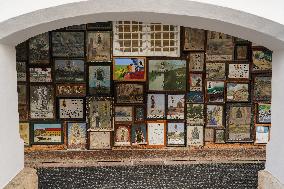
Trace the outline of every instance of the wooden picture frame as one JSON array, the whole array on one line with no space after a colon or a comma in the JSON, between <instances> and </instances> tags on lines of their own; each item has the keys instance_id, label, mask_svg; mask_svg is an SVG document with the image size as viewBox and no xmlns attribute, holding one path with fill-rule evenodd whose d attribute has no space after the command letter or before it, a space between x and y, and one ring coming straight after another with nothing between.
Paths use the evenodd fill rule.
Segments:
<instances>
[{"instance_id":1,"label":"wooden picture frame","mask_svg":"<svg viewBox=\"0 0 284 189\"><path fill-rule=\"evenodd\" d=\"M87 61L90 62L110 62L112 57L111 48L112 45L111 40L111 34L113 34L109 31L87 31L86 36L86 43Z\"/></svg>"},{"instance_id":2,"label":"wooden picture frame","mask_svg":"<svg viewBox=\"0 0 284 189\"><path fill-rule=\"evenodd\" d=\"M147 68L146 63L146 58L142 57L114 57L113 60L113 80L116 81L146 81Z\"/></svg>"},{"instance_id":3,"label":"wooden picture frame","mask_svg":"<svg viewBox=\"0 0 284 189\"><path fill-rule=\"evenodd\" d=\"M271 122L271 104L265 103L257 103L256 116L256 123L261 124L270 124Z\"/></svg>"},{"instance_id":4,"label":"wooden picture frame","mask_svg":"<svg viewBox=\"0 0 284 189\"><path fill-rule=\"evenodd\" d=\"M85 121L86 114L86 110L85 109L86 105L85 98L73 97L66 98L60 97L61 98L57 98L58 110L58 118L61 120L72 120Z\"/></svg>"},{"instance_id":5,"label":"wooden picture frame","mask_svg":"<svg viewBox=\"0 0 284 189\"><path fill-rule=\"evenodd\" d=\"M255 75L253 78L253 101L256 102L270 102L271 100L271 92L272 76L270 75Z\"/></svg>"},{"instance_id":6,"label":"wooden picture frame","mask_svg":"<svg viewBox=\"0 0 284 189\"><path fill-rule=\"evenodd\" d=\"M249 56L250 44L243 43L245 44L236 44L235 47L235 60L245 61L249 60Z\"/></svg>"},{"instance_id":7,"label":"wooden picture frame","mask_svg":"<svg viewBox=\"0 0 284 189\"><path fill-rule=\"evenodd\" d=\"M139 123L132 124L131 129L131 140L132 146L139 145L146 145L147 143L147 127L145 123L143 122Z\"/></svg>"},{"instance_id":8,"label":"wooden picture frame","mask_svg":"<svg viewBox=\"0 0 284 189\"><path fill-rule=\"evenodd\" d=\"M32 137L31 135L32 141L32 145L55 145L64 144L64 137L63 130L63 126L61 123L55 122L46 122L42 123L34 122L32 124L32 133L31 131ZM55 141L49 141L53 139ZM37 138L36 140L34 139Z\"/></svg>"},{"instance_id":9,"label":"wooden picture frame","mask_svg":"<svg viewBox=\"0 0 284 189\"><path fill-rule=\"evenodd\" d=\"M114 138L114 146L131 146L131 124L117 124L115 125Z\"/></svg>"},{"instance_id":10,"label":"wooden picture frame","mask_svg":"<svg viewBox=\"0 0 284 189\"><path fill-rule=\"evenodd\" d=\"M184 39L183 50L186 51L201 51L205 49L205 42L206 40L205 33L206 35L205 30L193 28L184 27L183 37Z\"/></svg>"},{"instance_id":11,"label":"wooden picture frame","mask_svg":"<svg viewBox=\"0 0 284 189\"><path fill-rule=\"evenodd\" d=\"M148 73L147 74L147 79L148 83L147 88L148 92L184 92L186 91L187 81L187 63L185 59L179 58L174 59L172 58L161 58L157 57L156 59L152 58L153 59L148 59L147 66Z\"/></svg>"},{"instance_id":12,"label":"wooden picture frame","mask_svg":"<svg viewBox=\"0 0 284 189\"><path fill-rule=\"evenodd\" d=\"M147 121L147 147L154 148L161 148L165 146L166 144L166 121L161 120L157 120L155 121Z\"/></svg>"},{"instance_id":13,"label":"wooden picture frame","mask_svg":"<svg viewBox=\"0 0 284 189\"><path fill-rule=\"evenodd\" d=\"M228 63L220 62L206 62L206 79L209 80L226 80L226 75L227 77L226 73L227 69L226 70L227 64Z\"/></svg>"},{"instance_id":14,"label":"wooden picture frame","mask_svg":"<svg viewBox=\"0 0 284 189\"><path fill-rule=\"evenodd\" d=\"M109 97L87 97L87 118L89 126L88 132L89 131L112 131L114 130L113 121L114 123L113 110L113 98Z\"/></svg>"},{"instance_id":15,"label":"wooden picture frame","mask_svg":"<svg viewBox=\"0 0 284 189\"><path fill-rule=\"evenodd\" d=\"M185 118L185 95L183 94L168 94L166 95L167 99L166 104L167 105L166 112L166 116L167 120L184 120Z\"/></svg>"},{"instance_id":16,"label":"wooden picture frame","mask_svg":"<svg viewBox=\"0 0 284 189\"><path fill-rule=\"evenodd\" d=\"M31 84L30 87L30 101L29 99L30 105L30 114L29 118L32 120L54 120L56 116L55 112L55 108L54 89L53 85L47 84L42 84L44 83L40 84Z\"/></svg>"},{"instance_id":17,"label":"wooden picture frame","mask_svg":"<svg viewBox=\"0 0 284 189\"><path fill-rule=\"evenodd\" d=\"M111 65L101 64L98 64L94 65L89 65L88 68L88 94L91 95L110 95L112 92L112 74Z\"/></svg>"},{"instance_id":18,"label":"wooden picture frame","mask_svg":"<svg viewBox=\"0 0 284 189\"><path fill-rule=\"evenodd\" d=\"M43 33L31 38L28 40L29 44L29 64L31 65L38 64L42 65L46 65L50 64L50 39L49 32L45 32L47 33Z\"/></svg>"},{"instance_id":19,"label":"wooden picture frame","mask_svg":"<svg viewBox=\"0 0 284 189\"><path fill-rule=\"evenodd\" d=\"M214 128L205 128L204 131L204 141L207 142L212 142L212 144L215 140L215 133Z\"/></svg>"},{"instance_id":20,"label":"wooden picture frame","mask_svg":"<svg viewBox=\"0 0 284 189\"><path fill-rule=\"evenodd\" d=\"M199 147L200 146L204 146L204 126L187 126L187 145L188 147L195 146Z\"/></svg>"},{"instance_id":21,"label":"wooden picture frame","mask_svg":"<svg viewBox=\"0 0 284 189\"><path fill-rule=\"evenodd\" d=\"M234 48L233 41L233 37L229 35L223 33L212 31L207 31L207 44L206 57L206 61L229 61L233 60Z\"/></svg>"},{"instance_id":22,"label":"wooden picture frame","mask_svg":"<svg viewBox=\"0 0 284 189\"><path fill-rule=\"evenodd\" d=\"M204 90L204 81L203 83L204 78L203 80L204 76L203 73L196 73L190 72L189 75L189 91L199 91L203 92Z\"/></svg>"},{"instance_id":23,"label":"wooden picture frame","mask_svg":"<svg viewBox=\"0 0 284 189\"><path fill-rule=\"evenodd\" d=\"M226 118L226 142L253 142L252 135L253 117L253 109L251 104L247 103L227 103L226 106L227 117Z\"/></svg>"},{"instance_id":24,"label":"wooden picture frame","mask_svg":"<svg viewBox=\"0 0 284 189\"><path fill-rule=\"evenodd\" d=\"M167 146L170 147L178 147L178 146L182 147L186 146L186 125L184 121L168 121L167 124Z\"/></svg>"},{"instance_id":25,"label":"wooden picture frame","mask_svg":"<svg viewBox=\"0 0 284 189\"><path fill-rule=\"evenodd\" d=\"M226 85L226 102L250 102L251 100L250 82L227 82Z\"/></svg>"},{"instance_id":26,"label":"wooden picture frame","mask_svg":"<svg viewBox=\"0 0 284 189\"><path fill-rule=\"evenodd\" d=\"M188 126L200 126L205 124L204 113L205 107L204 109L204 104L187 104L187 107L186 122Z\"/></svg>"},{"instance_id":27,"label":"wooden picture frame","mask_svg":"<svg viewBox=\"0 0 284 189\"><path fill-rule=\"evenodd\" d=\"M66 122L67 148L67 149L78 150L85 150L87 146L87 123L85 122Z\"/></svg>"},{"instance_id":28,"label":"wooden picture frame","mask_svg":"<svg viewBox=\"0 0 284 189\"><path fill-rule=\"evenodd\" d=\"M116 82L115 85L115 100L116 104L143 104L145 101L145 87L144 83L124 82Z\"/></svg>"},{"instance_id":29,"label":"wooden picture frame","mask_svg":"<svg viewBox=\"0 0 284 189\"><path fill-rule=\"evenodd\" d=\"M31 134L30 123L28 122L19 122L19 132L20 136L24 142L24 146L26 147L31 146Z\"/></svg>"},{"instance_id":30,"label":"wooden picture frame","mask_svg":"<svg viewBox=\"0 0 284 189\"><path fill-rule=\"evenodd\" d=\"M252 73L270 72L272 72L272 51L269 50L264 48L252 48Z\"/></svg>"},{"instance_id":31,"label":"wooden picture frame","mask_svg":"<svg viewBox=\"0 0 284 189\"><path fill-rule=\"evenodd\" d=\"M58 59L54 59L54 81L57 83L84 83L86 80L85 73L86 75L85 63L83 59L62 59L56 58Z\"/></svg>"},{"instance_id":32,"label":"wooden picture frame","mask_svg":"<svg viewBox=\"0 0 284 189\"><path fill-rule=\"evenodd\" d=\"M59 97L85 97L86 95L86 84L84 83L73 83L67 84L68 83L64 84L56 84L56 96Z\"/></svg>"},{"instance_id":33,"label":"wooden picture frame","mask_svg":"<svg viewBox=\"0 0 284 189\"><path fill-rule=\"evenodd\" d=\"M206 83L206 101L210 103L224 103L225 101L225 84L227 84L223 81L217 81L207 80Z\"/></svg>"},{"instance_id":34,"label":"wooden picture frame","mask_svg":"<svg viewBox=\"0 0 284 189\"><path fill-rule=\"evenodd\" d=\"M134 122L137 123L144 122L146 118L146 111L145 106L136 106L138 105L134 106Z\"/></svg>"},{"instance_id":35,"label":"wooden picture frame","mask_svg":"<svg viewBox=\"0 0 284 189\"><path fill-rule=\"evenodd\" d=\"M208 128L224 128L225 124L225 112L224 105L220 104L207 104L205 109L206 113L205 120L205 127Z\"/></svg>"},{"instance_id":36,"label":"wooden picture frame","mask_svg":"<svg viewBox=\"0 0 284 189\"><path fill-rule=\"evenodd\" d=\"M188 56L187 55L187 59L189 66L188 64L189 70L189 72L203 72L205 67L205 53L203 52L190 52Z\"/></svg>"},{"instance_id":37,"label":"wooden picture frame","mask_svg":"<svg viewBox=\"0 0 284 189\"><path fill-rule=\"evenodd\" d=\"M85 37L84 32L80 31L53 31L52 33L51 31L52 45L52 53L53 57L70 57L75 58L84 57L84 47L85 49L84 40Z\"/></svg>"},{"instance_id":38,"label":"wooden picture frame","mask_svg":"<svg viewBox=\"0 0 284 189\"><path fill-rule=\"evenodd\" d=\"M189 103L204 103L204 92L202 91L188 91L190 92L186 93L186 102Z\"/></svg>"},{"instance_id":39,"label":"wooden picture frame","mask_svg":"<svg viewBox=\"0 0 284 189\"><path fill-rule=\"evenodd\" d=\"M215 129L215 143L218 144L224 144L225 142L225 129Z\"/></svg>"},{"instance_id":40,"label":"wooden picture frame","mask_svg":"<svg viewBox=\"0 0 284 189\"><path fill-rule=\"evenodd\" d=\"M112 149L112 143L111 139L112 137L112 133L107 131L95 131L97 132L90 131L92 132L88 132L88 138L89 148L87 149L91 150L108 149Z\"/></svg>"},{"instance_id":41,"label":"wooden picture frame","mask_svg":"<svg viewBox=\"0 0 284 189\"><path fill-rule=\"evenodd\" d=\"M269 125L263 124L261 125L255 125L255 127L254 131L255 137L254 144L257 145L265 145L269 142L270 138L270 132L271 126Z\"/></svg>"},{"instance_id":42,"label":"wooden picture frame","mask_svg":"<svg viewBox=\"0 0 284 189\"><path fill-rule=\"evenodd\" d=\"M228 80L234 80L236 81L243 80L245 81L250 80L250 64L248 63L244 63L244 62L242 63L229 63L227 67L227 76Z\"/></svg>"},{"instance_id":43,"label":"wooden picture frame","mask_svg":"<svg viewBox=\"0 0 284 189\"><path fill-rule=\"evenodd\" d=\"M165 119L166 117L166 95L164 94L160 94L148 93L147 96L147 119Z\"/></svg>"},{"instance_id":44,"label":"wooden picture frame","mask_svg":"<svg viewBox=\"0 0 284 189\"><path fill-rule=\"evenodd\" d=\"M51 82L53 81L52 76L52 69L50 68L41 68L37 67L35 68L29 68L29 79L30 83L46 83Z\"/></svg>"},{"instance_id":45,"label":"wooden picture frame","mask_svg":"<svg viewBox=\"0 0 284 189\"><path fill-rule=\"evenodd\" d=\"M115 106L114 109L114 120L116 124L130 123L133 122L134 118L133 113L133 106Z\"/></svg>"}]
</instances>

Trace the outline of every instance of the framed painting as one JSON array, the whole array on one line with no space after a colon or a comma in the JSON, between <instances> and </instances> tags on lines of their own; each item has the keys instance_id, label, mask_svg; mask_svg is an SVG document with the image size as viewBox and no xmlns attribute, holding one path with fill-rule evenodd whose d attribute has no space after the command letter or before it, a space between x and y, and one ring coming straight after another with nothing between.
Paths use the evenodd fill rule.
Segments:
<instances>
[{"instance_id":1,"label":"framed painting","mask_svg":"<svg viewBox=\"0 0 284 189\"><path fill-rule=\"evenodd\" d=\"M167 119L174 120L180 120L185 118L185 95L174 94L171 94L167 95Z\"/></svg>"},{"instance_id":2,"label":"framed painting","mask_svg":"<svg viewBox=\"0 0 284 189\"><path fill-rule=\"evenodd\" d=\"M212 31L208 31L207 34L207 44L206 61L228 61L233 60L234 48L233 41L233 37L223 33Z\"/></svg>"},{"instance_id":3,"label":"framed painting","mask_svg":"<svg viewBox=\"0 0 284 189\"><path fill-rule=\"evenodd\" d=\"M85 108L84 110L85 104L85 100L82 98L59 98L58 101L58 118L60 119L69 120L67 119L78 120L84 120L85 118Z\"/></svg>"},{"instance_id":4,"label":"framed painting","mask_svg":"<svg viewBox=\"0 0 284 189\"><path fill-rule=\"evenodd\" d=\"M134 122L144 122L145 120L145 107L143 106L135 106L134 109Z\"/></svg>"},{"instance_id":5,"label":"framed painting","mask_svg":"<svg viewBox=\"0 0 284 189\"><path fill-rule=\"evenodd\" d=\"M29 117L29 111L27 105L18 105L19 120L20 121L28 121Z\"/></svg>"},{"instance_id":6,"label":"framed painting","mask_svg":"<svg viewBox=\"0 0 284 189\"><path fill-rule=\"evenodd\" d=\"M227 102L249 102L250 100L250 96L249 83L242 83L228 82L227 85L227 93L226 98Z\"/></svg>"},{"instance_id":7,"label":"framed painting","mask_svg":"<svg viewBox=\"0 0 284 189\"><path fill-rule=\"evenodd\" d=\"M32 144L35 145L39 144L46 145L44 144L52 145L63 144L64 141L63 130L61 123L33 123L32 126Z\"/></svg>"},{"instance_id":8,"label":"framed painting","mask_svg":"<svg viewBox=\"0 0 284 189\"><path fill-rule=\"evenodd\" d=\"M228 66L228 79L242 79L249 80L250 78L250 65L248 64L243 64L245 63L240 64L236 64L230 63Z\"/></svg>"},{"instance_id":9,"label":"framed painting","mask_svg":"<svg viewBox=\"0 0 284 189\"><path fill-rule=\"evenodd\" d=\"M203 74L195 73L189 73L189 91L203 91Z\"/></svg>"},{"instance_id":10,"label":"framed painting","mask_svg":"<svg viewBox=\"0 0 284 189\"><path fill-rule=\"evenodd\" d=\"M52 32L52 53L53 57L71 57L75 58L80 57L84 57L84 32Z\"/></svg>"},{"instance_id":11,"label":"framed painting","mask_svg":"<svg viewBox=\"0 0 284 189\"><path fill-rule=\"evenodd\" d=\"M87 141L87 124L84 122L67 122L67 148L69 149L78 150L82 150L86 149Z\"/></svg>"},{"instance_id":12,"label":"framed painting","mask_svg":"<svg viewBox=\"0 0 284 189\"><path fill-rule=\"evenodd\" d=\"M87 92L91 95L107 95L111 93L111 66L109 65L90 65L88 70L89 78L89 92Z\"/></svg>"},{"instance_id":13,"label":"framed painting","mask_svg":"<svg viewBox=\"0 0 284 189\"><path fill-rule=\"evenodd\" d=\"M271 123L271 104L262 103L258 103L257 106L257 123L263 124L264 123Z\"/></svg>"},{"instance_id":14,"label":"framed painting","mask_svg":"<svg viewBox=\"0 0 284 189\"><path fill-rule=\"evenodd\" d=\"M131 139L132 145L143 145L147 144L147 131L146 124L144 123L140 123L136 124L132 124L131 131Z\"/></svg>"},{"instance_id":15,"label":"framed painting","mask_svg":"<svg viewBox=\"0 0 284 189\"><path fill-rule=\"evenodd\" d=\"M204 141L207 142L214 142L214 138L215 136L214 133L215 135L214 130L213 128L205 128L204 131Z\"/></svg>"},{"instance_id":16,"label":"framed painting","mask_svg":"<svg viewBox=\"0 0 284 189\"><path fill-rule=\"evenodd\" d=\"M26 62L20 61L22 62L17 61L16 63L17 79L18 82L25 82L27 81L26 66Z\"/></svg>"},{"instance_id":17,"label":"framed painting","mask_svg":"<svg viewBox=\"0 0 284 189\"><path fill-rule=\"evenodd\" d=\"M228 103L226 108L227 114L227 120L226 124L227 134L227 142L252 142L251 128L252 126L252 119L253 117L251 104L230 104Z\"/></svg>"},{"instance_id":18,"label":"framed painting","mask_svg":"<svg viewBox=\"0 0 284 189\"><path fill-rule=\"evenodd\" d=\"M56 84L56 96L59 97L85 97L86 95L86 84Z\"/></svg>"},{"instance_id":19,"label":"framed painting","mask_svg":"<svg viewBox=\"0 0 284 189\"><path fill-rule=\"evenodd\" d=\"M215 142L216 144L220 144L225 143L225 130L223 129L215 129Z\"/></svg>"},{"instance_id":20,"label":"framed painting","mask_svg":"<svg viewBox=\"0 0 284 189\"><path fill-rule=\"evenodd\" d=\"M54 89L52 85L30 85L30 118L33 119L54 119L55 117L54 97Z\"/></svg>"},{"instance_id":21,"label":"framed painting","mask_svg":"<svg viewBox=\"0 0 284 189\"><path fill-rule=\"evenodd\" d=\"M115 125L114 147L115 146L130 146L131 144L131 125L125 124L118 124L120 125Z\"/></svg>"},{"instance_id":22,"label":"framed painting","mask_svg":"<svg viewBox=\"0 0 284 189\"><path fill-rule=\"evenodd\" d=\"M204 71L204 67L205 57L204 52L191 52L189 55L189 71L192 72L202 72Z\"/></svg>"},{"instance_id":23,"label":"framed painting","mask_svg":"<svg viewBox=\"0 0 284 189\"><path fill-rule=\"evenodd\" d=\"M187 146L204 146L204 127L202 126L187 126Z\"/></svg>"},{"instance_id":24,"label":"framed painting","mask_svg":"<svg viewBox=\"0 0 284 189\"><path fill-rule=\"evenodd\" d=\"M90 150L105 149L111 149L111 132L89 132L89 148Z\"/></svg>"},{"instance_id":25,"label":"framed painting","mask_svg":"<svg viewBox=\"0 0 284 189\"><path fill-rule=\"evenodd\" d=\"M50 82L52 82L52 79L51 68L29 68L29 78L31 83Z\"/></svg>"},{"instance_id":26,"label":"framed painting","mask_svg":"<svg viewBox=\"0 0 284 189\"><path fill-rule=\"evenodd\" d=\"M168 122L167 125L167 146L184 146L186 145L185 140L186 127L184 122Z\"/></svg>"},{"instance_id":27,"label":"framed painting","mask_svg":"<svg viewBox=\"0 0 284 189\"><path fill-rule=\"evenodd\" d=\"M222 105L207 105L206 108L206 127L224 127L224 106Z\"/></svg>"},{"instance_id":28,"label":"framed painting","mask_svg":"<svg viewBox=\"0 0 284 189\"><path fill-rule=\"evenodd\" d=\"M268 71L272 71L272 52L268 50L259 50L253 49L252 52L252 64L253 62L252 68L252 72L259 72Z\"/></svg>"},{"instance_id":29,"label":"framed painting","mask_svg":"<svg viewBox=\"0 0 284 189\"><path fill-rule=\"evenodd\" d=\"M24 142L25 147L26 146L30 146L30 124L27 122L20 122L19 125L19 130L20 136Z\"/></svg>"},{"instance_id":30,"label":"framed painting","mask_svg":"<svg viewBox=\"0 0 284 189\"><path fill-rule=\"evenodd\" d=\"M49 43L50 45L49 37L49 33L47 32L42 34L41 34L29 39L29 64L49 64L50 62L50 56Z\"/></svg>"},{"instance_id":31,"label":"framed painting","mask_svg":"<svg viewBox=\"0 0 284 189\"><path fill-rule=\"evenodd\" d=\"M27 41L26 41L24 42L23 42L17 45L16 48L16 61L27 61L28 59L27 60L28 51L27 44L28 46Z\"/></svg>"},{"instance_id":32,"label":"framed painting","mask_svg":"<svg viewBox=\"0 0 284 189\"><path fill-rule=\"evenodd\" d=\"M112 98L108 97L88 97L87 100L87 110L88 114L87 118L88 118L89 127L88 131L112 131L114 130L112 122L113 118L113 103Z\"/></svg>"},{"instance_id":33,"label":"framed painting","mask_svg":"<svg viewBox=\"0 0 284 189\"><path fill-rule=\"evenodd\" d=\"M206 65L206 78L212 80L225 80L226 78L226 63L221 63L207 62Z\"/></svg>"},{"instance_id":34,"label":"framed painting","mask_svg":"<svg viewBox=\"0 0 284 189\"><path fill-rule=\"evenodd\" d=\"M204 124L204 105L202 104L187 104L187 118L186 116L187 124L190 126L203 126Z\"/></svg>"},{"instance_id":35,"label":"framed painting","mask_svg":"<svg viewBox=\"0 0 284 189\"><path fill-rule=\"evenodd\" d=\"M186 61L184 60L175 60L166 59L162 60L149 60L148 65L148 90L151 91L186 91L186 80L187 82L186 75Z\"/></svg>"},{"instance_id":36,"label":"framed painting","mask_svg":"<svg viewBox=\"0 0 284 189\"><path fill-rule=\"evenodd\" d=\"M147 138L147 142L149 147L163 147L165 146L166 136L166 122L164 121L148 121L147 124L148 133Z\"/></svg>"},{"instance_id":37,"label":"framed painting","mask_svg":"<svg viewBox=\"0 0 284 189\"><path fill-rule=\"evenodd\" d=\"M21 105L26 105L27 103L27 88L26 84L19 84L17 85L18 99L18 104Z\"/></svg>"},{"instance_id":38,"label":"framed painting","mask_svg":"<svg viewBox=\"0 0 284 189\"><path fill-rule=\"evenodd\" d=\"M224 101L224 89L225 85L224 81L207 81L207 86L206 90L207 94L206 93L207 101L208 102L212 102L223 103Z\"/></svg>"},{"instance_id":39,"label":"framed painting","mask_svg":"<svg viewBox=\"0 0 284 189\"><path fill-rule=\"evenodd\" d=\"M185 27L184 30L184 46L183 50L185 51L189 51L204 50L205 46L205 30L192 28Z\"/></svg>"},{"instance_id":40,"label":"framed painting","mask_svg":"<svg viewBox=\"0 0 284 189\"><path fill-rule=\"evenodd\" d=\"M114 111L115 117L115 122L132 122L133 120L133 107L131 106L115 106L115 113Z\"/></svg>"},{"instance_id":41,"label":"framed painting","mask_svg":"<svg viewBox=\"0 0 284 189\"><path fill-rule=\"evenodd\" d=\"M203 103L204 101L204 95L203 91L188 91L190 92L186 93L186 102L189 103Z\"/></svg>"},{"instance_id":42,"label":"framed painting","mask_svg":"<svg viewBox=\"0 0 284 189\"><path fill-rule=\"evenodd\" d=\"M72 82L76 83L81 82L85 82L85 64L83 60L78 60L80 59L75 60L75 59L70 60L68 59L56 59L54 63L55 71L55 81L58 82Z\"/></svg>"},{"instance_id":43,"label":"framed painting","mask_svg":"<svg viewBox=\"0 0 284 189\"><path fill-rule=\"evenodd\" d=\"M255 142L253 143L258 144L267 144L269 142L270 136L270 126L264 125L256 125L255 128Z\"/></svg>"},{"instance_id":44,"label":"framed painting","mask_svg":"<svg viewBox=\"0 0 284 189\"><path fill-rule=\"evenodd\" d=\"M248 44L237 44L235 47L235 60L248 60L249 56L249 48Z\"/></svg>"},{"instance_id":45,"label":"framed painting","mask_svg":"<svg viewBox=\"0 0 284 189\"><path fill-rule=\"evenodd\" d=\"M147 97L147 118L150 119L162 119L166 117L165 108L165 94L148 94Z\"/></svg>"},{"instance_id":46,"label":"framed painting","mask_svg":"<svg viewBox=\"0 0 284 189\"><path fill-rule=\"evenodd\" d=\"M146 81L146 59L141 57L128 57L130 58L124 57L117 57L113 58L113 80L118 81Z\"/></svg>"},{"instance_id":47,"label":"framed painting","mask_svg":"<svg viewBox=\"0 0 284 189\"><path fill-rule=\"evenodd\" d=\"M88 31L87 34L87 61L90 62L110 62L111 60L111 32L105 31Z\"/></svg>"},{"instance_id":48,"label":"framed painting","mask_svg":"<svg viewBox=\"0 0 284 189\"><path fill-rule=\"evenodd\" d=\"M115 86L115 95L116 103L119 104L140 104L144 103L144 84L142 83L116 83Z\"/></svg>"},{"instance_id":49,"label":"framed painting","mask_svg":"<svg viewBox=\"0 0 284 189\"><path fill-rule=\"evenodd\" d=\"M256 101L271 101L271 76L256 76L254 77L253 94L253 100Z\"/></svg>"}]
</instances>

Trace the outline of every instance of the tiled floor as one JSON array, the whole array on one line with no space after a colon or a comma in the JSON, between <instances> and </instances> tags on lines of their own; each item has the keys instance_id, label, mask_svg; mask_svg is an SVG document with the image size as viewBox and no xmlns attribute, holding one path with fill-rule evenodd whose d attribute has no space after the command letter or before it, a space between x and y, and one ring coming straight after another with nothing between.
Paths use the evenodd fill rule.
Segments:
<instances>
[{"instance_id":1,"label":"tiled floor","mask_svg":"<svg viewBox=\"0 0 284 189\"><path fill-rule=\"evenodd\" d=\"M183 189L181 188L200 189L253 189L257 189L257 171L264 169L264 163L206 163L204 164L188 164L166 165L152 165L118 166L107 166L85 167L71 167L53 168L51 167L38 169L39 183L39 188L42 189L89 189L93 188L108 189L133 189L148 188L157 189L161 188L170 189Z\"/></svg>"}]
</instances>

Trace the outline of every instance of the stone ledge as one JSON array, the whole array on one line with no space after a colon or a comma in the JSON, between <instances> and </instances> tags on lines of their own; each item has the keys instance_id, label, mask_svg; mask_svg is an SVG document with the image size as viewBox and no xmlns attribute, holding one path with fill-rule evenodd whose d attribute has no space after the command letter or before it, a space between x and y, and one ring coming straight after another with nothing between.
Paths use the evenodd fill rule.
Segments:
<instances>
[{"instance_id":1,"label":"stone ledge","mask_svg":"<svg viewBox=\"0 0 284 189\"><path fill-rule=\"evenodd\" d=\"M284 185L276 178L269 172L265 170L262 170L258 172L258 189L284 189Z\"/></svg>"},{"instance_id":2,"label":"stone ledge","mask_svg":"<svg viewBox=\"0 0 284 189\"><path fill-rule=\"evenodd\" d=\"M21 172L16 175L17 176L13 178L13 180L9 182L7 186L4 187L4 189L37 189L38 187L38 178L36 169L30 168L24 168Z\"/></svg>"}]
</instances>

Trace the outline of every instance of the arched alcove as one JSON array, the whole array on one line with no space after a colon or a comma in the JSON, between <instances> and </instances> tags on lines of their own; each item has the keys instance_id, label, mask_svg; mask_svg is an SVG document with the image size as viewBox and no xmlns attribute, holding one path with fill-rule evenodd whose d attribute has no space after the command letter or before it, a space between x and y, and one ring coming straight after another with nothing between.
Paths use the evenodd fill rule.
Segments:
<instances>
[{"instance_id":1,"label":"arched alcove","mask_svg":"<svg viewBox=\"0 0 284 189\"><path fill-rule=\"evenodd\" d=\"M281 76L283 57L282 58L283 40L282 38L284 29L283 25L267 19L243 12L223 7L190 1L182 0L178 1L142 1L136 2L127 0L118 2L114 1L106 3L105 1L86 1L66 4L36 11L8 19L2 22L0 26L1 57L3 57L3 71L2 75L5 79L10 78L8 83L10 86L0 103L8 107L7 111L2 114L1 118L7 126L1 128L2 134L12 126L11 135L3 136L4 140L0 142L6 154L2 159L3 165L7 162L4 167L11 171L9 174L1 172L3 185L23 167L23 156L19 155L16 165L11 159L11 154L22 154L22 150L19 144L15 144L19 140L17 132L17 120L15 120L17 107L16 103L6 104L17 98L16 90L15 53L13 46L27 39L43 32L71 25L98 21L121 20L136 20L150 22L158 22L223 32L234 36L243 38L267 47L274 51L273 71L277 76L274 75L272 81L274 86L277 86L278 82L284 80ZM282 90L279 88L273 89L273 111L275 111L272 120L273 124L276 128L274 133L268 150L267 169L279 179L283 182L283 173L281 170L281 162L283 151L277 149L277 145L281 140L280 134L282 130L277 128L281 125L281 112L283 109L281 103L281 96ZM14 139L10 146L6 144L9 137ZM5 70L10 70L10 72L4 71ZM14 165L9 168L13 163Z\"/></svg>"}]
</instances>

